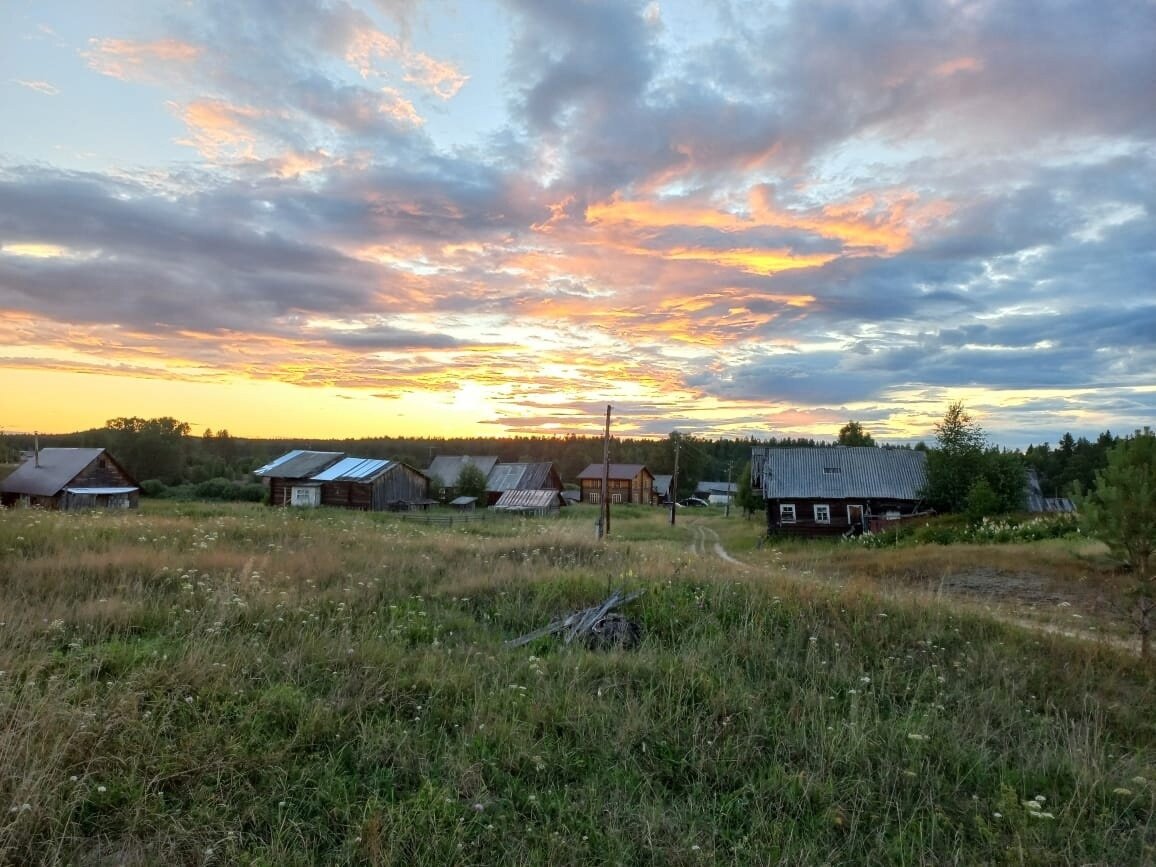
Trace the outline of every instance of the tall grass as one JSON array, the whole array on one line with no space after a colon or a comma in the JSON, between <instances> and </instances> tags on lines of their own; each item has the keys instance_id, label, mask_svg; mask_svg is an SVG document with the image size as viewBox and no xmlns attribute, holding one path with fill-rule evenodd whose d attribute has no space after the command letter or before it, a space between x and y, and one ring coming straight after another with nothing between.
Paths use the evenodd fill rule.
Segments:
<instances>
[{"instance_id":1,"label":"tall grass","mask_svg":"<svg viewBox=\"0 0 1156 867\"><path fill-rule=\"evenodd\" d=\"M1151 671L1126 654L1016 630L945 605L884 598L863 584L812 583L749 545L745 568L690 553L691 522L671 528L659 515L625 510L610 539L598 543L585 519L503 522L445 531L356 513L166 504L130 514L63 515L15 510L0 515L0 858L8 863L451 864L1149 863L1156 859L1156 694ZM646 631L637 651L594 652L550 638L511 651L503 643L619 586L647 590L627 611Z\"/></svg>"}]
</instances>

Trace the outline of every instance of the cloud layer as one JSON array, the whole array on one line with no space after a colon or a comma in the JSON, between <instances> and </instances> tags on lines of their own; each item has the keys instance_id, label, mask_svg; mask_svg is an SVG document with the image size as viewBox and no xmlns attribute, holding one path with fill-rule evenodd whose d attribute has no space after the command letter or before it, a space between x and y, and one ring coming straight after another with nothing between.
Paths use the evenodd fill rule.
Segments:
<instances>
[{"instance_id":1,"label":"cloud layer","mask_svg":"<svg viewBox=\"0 0 1156 867\"><path fill-rule=\"evenodd\" d=\"M1078 3L720 3L712 14L689 4L519 0L477 5L463 21L441 2L209 2L175 17L105 21L107 30L62 41L51 65L16 68L8 86L42 113L90 86L134 94L143 135L157 135L154 164L121 162L112 147L99 168L51 155L53 125L44 123L42 150L0 154L0 365L79 373L93 366L129 377L204 375L391 395L472 391L483 396L456 424L484 422L499 430L586 430L592 406L611 401L634 433L830 434L852 416L886 440L921 437L948 400L961 396L1000 440L1017 445L1150 422L1156 408L1156 113L1156 8L1150 2ZM53 32L60 22L28 20L27 32Z\"/></svg>"}]
</instances>

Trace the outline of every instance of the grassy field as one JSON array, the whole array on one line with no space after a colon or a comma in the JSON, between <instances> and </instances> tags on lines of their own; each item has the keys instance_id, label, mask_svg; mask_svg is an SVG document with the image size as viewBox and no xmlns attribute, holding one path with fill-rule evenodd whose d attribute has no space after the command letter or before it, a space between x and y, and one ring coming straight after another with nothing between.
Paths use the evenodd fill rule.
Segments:
<instances>
[{"instance_id":1,"label":"grassy field","mask_svg":"<svg viewBox=\"0 0 1156 867\"><path fill-rule=\"evenodd\" d=\"M963 573L1040 575L1078 611L1098 579L1089 543L1051 542L1005 548L872 551L833 545L756 546L758 522L680 511L677 527L655 510L616 510L609 541L594 540L594 511L573 508L564 519L488 521L448 530L349 512L148 502L138 513L73 515L11 510L0 517L0 862L14 864L977 864L1156 864L1156 679L1152 668L1111 643L1072 639L1001 623L975 594L944 592L945 578ZM597 652L549 638L512 650L502 643L619 588L647 591L625 611L646 630L639 649Z\"/></svg>"}]
</instances>

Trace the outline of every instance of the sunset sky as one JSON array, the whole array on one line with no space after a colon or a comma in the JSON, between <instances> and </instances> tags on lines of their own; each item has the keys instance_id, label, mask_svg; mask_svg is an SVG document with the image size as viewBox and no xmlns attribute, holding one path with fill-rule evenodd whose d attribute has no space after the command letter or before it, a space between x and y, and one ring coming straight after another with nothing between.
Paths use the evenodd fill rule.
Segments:
<instances>
[{"instance_id":1,"label":"sunset sky","mask_svg":"<svg viewBox=\"0 0 1156 867\"><path fill-rule=\"evenodd\" d=\"M0 0L0 430L62 432L100 426L112 416L168 416L242 436L499 435L597 432L609 402L619 435L832 436L851 418L884 442L925 440L951 400L961 400L997 443L1012 447L1156 423L1156 4L1150 0L873 2L702 0L244 0Z\"/></svg>"}]
</instances>

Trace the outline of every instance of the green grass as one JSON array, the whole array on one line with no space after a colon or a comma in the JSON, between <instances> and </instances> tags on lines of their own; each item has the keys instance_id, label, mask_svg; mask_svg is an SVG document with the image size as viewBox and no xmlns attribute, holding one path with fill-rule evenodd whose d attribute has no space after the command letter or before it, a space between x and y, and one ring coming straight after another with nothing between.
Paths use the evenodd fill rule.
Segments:
<instances>
[{"instance_id":1,"label":"green grass","mask_svg":"<svg viewBox=\"0 0 1156 867\"><path fill-rule=\"evenodd\" d=\"M1140 864L1156 861L1156 691L1152 669L1126 653L1008 628L957 609L810 581L753 543L758 522L693 516L616 509L609 541L594 540L592 515L473 524L453 531L406 524L381 515L165 503L132 514L70 515L10 511L0 519L0 859L6 863L807 864L1077 863ZM621 587L647 589L626 611L646 629L637 651L593 652L549 638L512 650L502 643ZM715 530L747 568L689 552L696 521ZM812 553L811 567L839 550Z\"/></svg>"}]
</instances>

